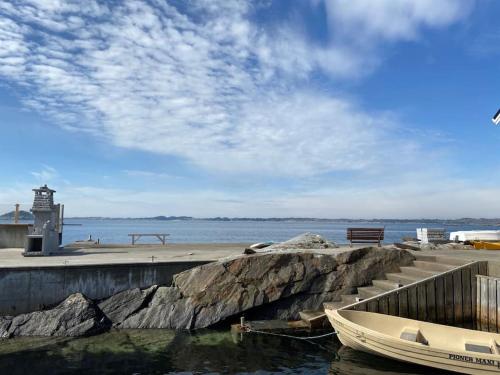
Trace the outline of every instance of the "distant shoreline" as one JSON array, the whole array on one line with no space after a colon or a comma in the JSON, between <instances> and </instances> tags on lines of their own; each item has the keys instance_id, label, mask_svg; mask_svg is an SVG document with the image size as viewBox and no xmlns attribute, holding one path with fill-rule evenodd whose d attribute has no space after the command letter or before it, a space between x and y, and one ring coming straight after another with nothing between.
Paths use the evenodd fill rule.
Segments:
<instances>
[{"instance_id":1,"label":"distant shoreline","mask_svg":"<svg viewBox=\"0 0 500 375\"><path fill-rule=\"evenodd\" d=\"M163 216L145 217L132 218L128 217L124 218L114 217L68 217L65 219L78 220L126 220L135 221L139 220L150 221L223 221L221 222L232 221L241 222L241 221L264 222L327 222L350 223L392 223L427 223L429 222L447 224L474 224L481 225L500 226L500 218L471 218L449 219L361 219L353 219L341 218L337 219L321 218L303 218L297 217L271 218L227 217L222 217L200 218L184 216L171 216L167 217Z\"/></svg>"},{"instance_id":2,"label":"distant shoreline","mask_svg":"<svg viewBox=\"0 0 500 375\"><path fill-rule=\"evenodd\" d=\"M264 218L254 217L216 217L200 218L188 216L165 216L143 217L110 217L98 216L82 217L75 216L71 217L66 217L65 220L109 220L142 221L206 221L229 222L318 222L341 223L374 223L383 224L426 223L431 222L435 224L450 225L465 225L463 224L475 225L500 226L500 218L470 218L448 219L418 218L420 219L383 219L375 218L371 219L325 218L289 217L285 217L281 218L277 217ZM5 221L13 221L14 214L10 212L0 216L0 222ZM34 220L23 212L19 219L23 221L27 221Z\"/></svg>"}]
</instances>

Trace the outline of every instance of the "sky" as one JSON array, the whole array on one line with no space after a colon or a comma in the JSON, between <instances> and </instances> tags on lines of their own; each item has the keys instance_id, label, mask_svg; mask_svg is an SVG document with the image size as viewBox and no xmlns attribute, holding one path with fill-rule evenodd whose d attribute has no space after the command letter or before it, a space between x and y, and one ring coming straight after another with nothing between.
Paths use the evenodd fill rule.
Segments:
<instances>
[{"instance_id":1,"label":"sky","mask_svg":"<svg viewBox=\"0 0 500 375\"><path fill-rule=\"evenodd\" d=\"M500 2L491 0L298 0L294 1L186 0L114 1L0 0L0 207L32 202L32 188L45 184L57 191L55 199L66 205L66 215L132 217L167 215L250 217L389 218L429 218L500 217L500 128L490 120L500 106Z\"/></svg>"}]
</instances>

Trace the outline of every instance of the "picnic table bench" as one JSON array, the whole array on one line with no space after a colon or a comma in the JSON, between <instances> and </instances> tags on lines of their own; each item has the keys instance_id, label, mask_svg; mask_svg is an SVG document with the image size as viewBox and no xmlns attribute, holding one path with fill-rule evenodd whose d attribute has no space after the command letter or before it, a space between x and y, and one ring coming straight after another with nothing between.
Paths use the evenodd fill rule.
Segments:
<instances>
[{"instance_id":1,"label":"picnic table bench","mask_svg":"<svg viewBox=\"0 0 500 375\"><path fill-rule=\"evenodd\" d=\"M444 228L418 228L416 229L417 233L417 239L421 241L421 243L438 242L446 242L446 232Z\"/></svg>"},{"instance_id":2,"label":"picnic table bench","mask_svg":"<svg viewBox=\"0 0 500 375\"><path fill-rule=\"evenodd\" d=\"M166 237L170 235L169 234L161 233L131 233L133 234L128 234L129 237L133 237L131 238L132 242L132 245L135 245L138 240L142 237L155 237L164 245L166 245Z\"/></svg>"},{"instance_id":3,"label":"picnic table bench","mask_svg":"<svg viewBox=\"0 0 500 375\"><path fill-rule=\"evenodd\" d=\"M347 228L347 240L349 240L351 247L353 243L378 243L379 248L381 246L381 242L384 238L384 234L385 228Z\"/></svg>"}]
</instances>

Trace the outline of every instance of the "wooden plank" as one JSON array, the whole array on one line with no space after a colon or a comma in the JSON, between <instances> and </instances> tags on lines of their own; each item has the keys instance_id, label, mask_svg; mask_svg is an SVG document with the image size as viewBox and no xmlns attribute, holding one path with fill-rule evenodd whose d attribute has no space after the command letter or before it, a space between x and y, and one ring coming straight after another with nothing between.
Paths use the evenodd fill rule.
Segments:
<instances>
[{"instance_id":1,"label":"wooden plank","mask_svg":"<svg viewBox=\"0 0 500 375\"><path fill-rule=\"evenodd\" d=\"M500 322L500 284L498 280L497 279L496 286L496 331L497 333L500 332L500 326L499 328Z\"/></svg>"},{"instance_id":2,"label":"wooden plank","mask_svg":"<svg viewBox=\"0 0 500 375\"><path fill-rule=\"evenodd\" d=\"M427 311L426 290L426 286L423 284L419 284L415 287L417 287L417 291L418 311L418 320L427 321L428 317Z\"/></svg>"},{"instance_id":3,"label":"wooden plank","mask_svg":"<svg viewBox=\"0 0 500 375\"><path fill-rule=\"evenodd\" d=\"M480 262L479 263L479 274L482 275L488 275L487 268L487 262L482 261Z\"/></svg>"},{"instance_id":4,"label":"wooden plank","mask_svg":"<svg viewBox=\"0 0 500 375\"><path fill-rule=\"evenodd\" d=\"M378 305L378 301L376 300L372 300L368 302L367 303L367 311L372 312L378 313L379 312Z\"/></svg>"},{"instance_id":5,"label":"wooden plank","mask_svg":"<svg viewBox=\"0 0 500 375\"><path fill-rule=\"evenodd\" d=\"M435 279L436 285L436 291L435 295L436 299L436 321L439 323L443 324L446 322L445 307L445 296L444 281L444 277L440 277Z\"/></svg>"},{"instance_id":6,"label":"wooden plank","mask_svg":"<svg viewBox=\"0 0 500 375\"><path fill-rule=\"evenodd\" d=\"M387 299L388 301L388 311L389 315L396 316L400 315L399 314L399 308L398 297L396 293L394 292L390 294L389 295Z\"/></svg>"},{"instance_id":7,"label":"wooden plank","mask_svg":"<svg viewBox=\"0 0 500 375\"><path fill-rule=\"evenodd\" d=\"M457 271L452 273L453 284L454 300L454 318L456 326L463 326L463 315L462 292L461 272Z\"/></svg>"},{"instance_id":8,"label":"wooden plank","mask_svg":"<svg viewBox=\"0 0 500 375\"><path fill-rule=\"evenodd\" d=\"M476 275L476 325L476 329L478 330L482 330L481 313L482 315L481 291L481 287L482 285L480 275Z\"/></svg>"},{"instance_id":9,"label":"wooden plank","mask_svg":"<svg viewBox=\"0 0 500 375\"><path fill-rule=\"evenodd\" d=\"M432 322L436 322L437 320L436 306L435 287L435 280L430 280L432 281L428 281L425 285L426 291L427 314L427 321Z\"/></svg>"},{"instance_id":10,"label":"wooden plank","mask_svg":"<svg viewBox=\"0 0 500 375\"><path fill-rule=\"evenodd\" d=\"M481 331L488 331L488 323L489 319L488 315L489 313L488 302L489 298L488 295L489 291L487 278L480 277L480 304L481 306L479 319L480 317Z\"/></svg>"},{"instance_id":11,"label":"wooden plank","mask_svg":"<svg viewBox=\"0 0 500 375\"><path fill-rule=\"evenodd\" d=\"M450 273L445 275L444 279L445 295L445 324L451 325L455 325L454 306L454 298L453 281L452 274Z\"/></svg>"},{"instance_id":12,"label":"wooden plank","mask_svg":"<svg viewBox=\"0 0 500 375\"><path fill-rule=\"evenodd\" d=\"M472 317L471 286L470 278L471 270L468 268L463 268L461 271L462 285L463 307L463 316L464 324L468 327L470 327L472 323Z\"/></svg>"},{"instance_id":13,"label":"wooden plank","mask_svg":"<svg viewBox=\"0 0 500 375\"><path fill-rule=\"evenodd\" d=\"M471 293L472 313L472 317L471 319L474 325L475 324L477 323L477 316L478 304L479 306L477 299L478 294L477 291L477 279L476 275L478 274L478 267L477 263L472 265L471 266Z\"/></svg>"},{"instance_id":14,"label":"wooden plank","mask_svg":"<svg viewBox=\"0 0 500 375\"><path fill-rule=\"evenodd\" d=\"M488 279L488 289L489 287L488 296L489 299L488 304L488 332L497 332L497 326L496 322L497 318L496 314L497 312L497 283L495 279Z\"/></svg>"},{"instance_id":15,"label":"wooden plank","mask_svg":"<svg viewBox=\"0 0 500 375\"><path fill-rule=\"evenodd\" d=\"M388 298L384 296L379 298L379 313L384 314L389 314L389 302Z\"/></svg>"},{"instance_id":16,"label":"wooden plank","mask_svg":"<svg viewBox=\"0 0 500 375\"><path fill-rule=\"evenodd\" d=\"M408 308L408 291L409 290L405 289L399 292L398 296L399 312L399 316L402 317L407 318L409 317Z\"/></svg>"},{"instance_id":17,"label":"wooden plank","mask_svg":"<svg viewBox=\"0 0 500 375\"><path fill-rule=\"evenodd\" d=\"M418 319L418 303L417 290L416 285L412 287L407 289L408 293L408 306L409 318L412 319Z\"/></svg>"}]
</instances>

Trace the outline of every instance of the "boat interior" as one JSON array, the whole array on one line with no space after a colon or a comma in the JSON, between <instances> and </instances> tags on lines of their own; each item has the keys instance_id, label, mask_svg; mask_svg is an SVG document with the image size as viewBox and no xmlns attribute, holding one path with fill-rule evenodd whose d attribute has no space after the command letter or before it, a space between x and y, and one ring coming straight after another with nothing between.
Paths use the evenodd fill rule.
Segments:
<instances>
[{"instance_id":1,"label":"boat interior","mask_svg":"<svg viewBox=\"0 0 500 375\"><path fill-rule=\"evenodd\" d=\"M347 310L337 310L337 313L342 317L353 323L372 331L376 335L382 334L390 337L396 339L404 340L419 345L432 347L434 349L451 350L463 352L471 352L498 355L500 354L500 334L491 333L425 322L382 314L361 311Z\"/></svg>"}]
</instances>

